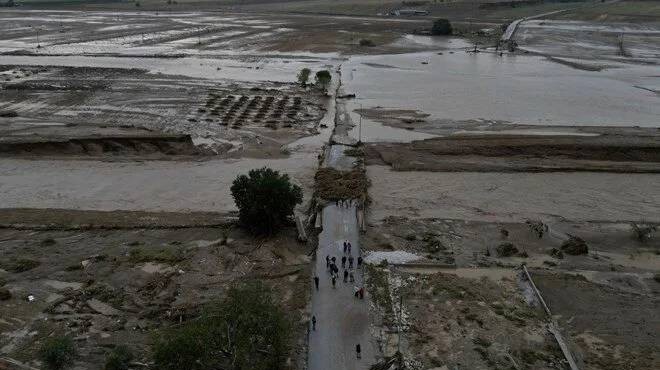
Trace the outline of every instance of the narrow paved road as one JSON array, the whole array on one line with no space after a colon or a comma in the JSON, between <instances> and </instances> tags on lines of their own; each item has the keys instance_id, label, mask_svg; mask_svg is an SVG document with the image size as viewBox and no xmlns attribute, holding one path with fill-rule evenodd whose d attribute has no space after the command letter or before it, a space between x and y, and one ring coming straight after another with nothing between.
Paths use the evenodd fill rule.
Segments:
<instances>
[{"instance_id":1,"label":"narrow paved road","mask_svg":"<svg viewBox=\"0 0 660 370\"><path fill-rule=\"evenodd\" d=\"M330 203L322 211L323 230L319 237L315 270L320 279L319 291L314 290L312 294L312 315L316 316L317 322L316 331L310 331L309 350L309 370L350 370L367 369L375 362L374 358L375 354L370 335L367 298L360 300L354 297L354 285L362 286L362 269L353 269L356 283L343 283L343 269L341 269L341 257L343 253L343 241L348 240L352 245L352 254L356 260L360 252L358 241L359 235L355 206L338 206ZM336 288L332 287L329 273L326 269L325 255L337 257L337 265L340 269L340 276L337 280ZM359 343L362 348L362 359L356 359L355 345Z\"/></svg>"}]
</instances>

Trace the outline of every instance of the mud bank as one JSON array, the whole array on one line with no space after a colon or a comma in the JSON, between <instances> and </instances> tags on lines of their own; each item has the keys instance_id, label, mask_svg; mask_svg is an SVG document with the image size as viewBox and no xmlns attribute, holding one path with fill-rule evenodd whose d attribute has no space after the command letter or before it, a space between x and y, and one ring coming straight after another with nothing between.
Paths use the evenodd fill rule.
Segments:
<instances>
[{"instance_id":1,"label":"mud bank","mask_svg":"<svg viewBox=\"0 0 660 370\"><path fill-rule=\"evenodd\" d=\"M480 172L542 172L565 171L616 172L632 173L641 172L660 173L660 139L653 130L652 136L599 136L499 135L496 131L484 136L479 133L430 139L408 143L371 143L366 146L365 157L368 164L386 164L399 171L457 171Z\"/></svg>"},{"instance_id":2,"label":"mud bank","mask_svg":"<svg viewBox=\"0 0 660 370\"><path fill-rule=\"evenodd\" d=\"M26 157L42 157L47 156L51 158L73 156L78 157L135 156L142 158L146 156L152 157L191 156L203 154L203 150L195 147L189 135L167 135L158 136L154 135L150 137L127 136L117 137L95 137L55 140L44 141L18 140L12 141L0 140L0 156L7 157L11 156Z\"/></svg>"}]
</instances>

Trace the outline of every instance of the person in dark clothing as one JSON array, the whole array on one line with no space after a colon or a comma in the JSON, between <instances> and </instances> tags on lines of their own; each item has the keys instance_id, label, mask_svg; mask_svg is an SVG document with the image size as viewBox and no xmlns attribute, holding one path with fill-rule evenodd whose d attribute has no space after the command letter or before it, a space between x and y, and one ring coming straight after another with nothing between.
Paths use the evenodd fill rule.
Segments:
<instances>
[{"instance_id":1,"label":"person in dark clothing","mask_svg":"<svg viewBox=\"0 0 660 370\"><path fill-rule=\"evenodd\" d=\"M357 266L358 268L361 267L363 260L361 256L359 256L357 260Z\"/></svg>"},{"instance_id":2,"label":"person in dark clothing","mask_svg":"<svg viewBox=\"0 0 660 370\"><path fill-rule=\"evenodd\" d=\"M360 344L357 344L356 347L356 354L358 359L362 358L361 357L361 348Z\"/></svg>"},{"instance_id":3,"label":"person in dark clothing","mask_svg":"<svg viewBox=\"0 0 660 370\"><path fill-rule=\"evenodd\" d=\"M314 315L312 318L312 330L315 331L316 327L316 318Z\"/></svg>"},{"instance_id":4,"label":"person in dark clothing","mask_svg":"<svg viewBox=\"0 0 660 370\"><path fill-rule=\"evenodd\" d=\"M349 275L349 280L350 282L354 282L355 281L353 272L350 272Z\"/></svg>"},{"instance_id":5,"label":"person in dark clothing","mask_svg":"<svg viewBox=\"0 0 660 370\"><path fill-rule=\"evenodd\" d=\"M315 276L314 279L315 286L317 291L319 290L319 277L317 276Z\"/></svg>"},{"instance_id":6,"label":"person in dark clothing","mask_svg":"<svg viewBox=\"0 0 660 370\"><path fill-rule=\"evenodd\" d=\"M346 256L342 256L342 260L341 258L342 264L342 268L345 268L346 260Z\"/></svg>"},{"instance_id":7,"label":"person in dark clothing","mask_svg":"<svg viewBox=\"0 0 660 370\"><path fill-rule=\"evenodd\" d=\"M326 255L326 268L329 268L330 266L330 259L328 255Z\"/></svg>"},{"instance_id":8,"label":"person in dark clothing","mask_svg":"<svg viewBox=\"0 0 660 370\"><path fill-rule=\"evenodd\" d=\"M331 259L331 260L333 264L336 263L336 257L333 256Z\"/></svg>"},{"instance_id":9,"label":"person in dark clothing","mask_svg":"<svg viewBox=\"0 0 660 370\"><path fill-rule=\"evenodd\" d=\"M362 299L364 298L364 287L361 287L359 290L359 298Z\"/></svg>"},{"instance_id":10,"label":"person in dark clothing","mask_svg":"<svg viewBox=\"0 0 660 370\"><path fill-rule=\"evenodd\" d=\"M351 253L352 246L349 241L347 245L348 254L352 254Z\"/></svg>"},{"instance_id":11,"label":"person in dark clothing","mask_svg":"<svg viewBox=\"0 0 660 370\"><path fill-rule=\"evenodd\" d=\"M343 243L343 253L345 254L347 250L347 243L345 240Z\"/></svg>"},{"instance_id":12,"label":"person in dark clothing","mask_svg":"<svg viewBox=\"0 0 660 370\"><path fill-rule=\"evenodd\" d=\"M336 284L336 277L333 275L331 279L333 288L335 288Z\"/></svg>"},{"instance_id":13,"label":"person in dark clothing","mask_svg":"<svg viewBox=\"0 0 660 370\"><path fill-rule=\"evenodd\" d=\"M352 269L353 267L354 258L351 256L350 255L348 259L349 265L349 269Z\"/></svg>"},{"instance_id":14,"label":"person in dark clothing","mask_svg":"<svg viewBox=\"0 0 660 370\"><path fill-rule=\"evenodd\" d=\"M348 276L349 274L347 270L344 270L344 275L343 282L346 283L348 278Z\"/></svg>"}]
</instances>

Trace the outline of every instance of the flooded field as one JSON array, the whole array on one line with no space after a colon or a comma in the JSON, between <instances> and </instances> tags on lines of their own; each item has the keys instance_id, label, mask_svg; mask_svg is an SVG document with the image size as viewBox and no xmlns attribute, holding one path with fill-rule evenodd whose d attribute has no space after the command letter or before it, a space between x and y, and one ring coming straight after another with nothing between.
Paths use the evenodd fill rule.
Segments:
<instances>
[{"instance_id":1,"label":"flooded field","mask_svg":"<svg viewBox=\"0 0 660 370\"><path fill-rule=\"evenodd\" d=\"M43 365L30 354L56 329L75 335L81 349L75 369L96 369L109 349L125 340L136 348L140 367L153 368L149 338L161 328L178 325L198 315L203 303L223 295L230 284L247 279L263 280L278 291L277 300L295 314L294 346L287 369L323 370L329 362L350 370L357 340L365 349L360 368L401 358L414 369L495 368L565 369L566 358L548 324L555 319L582 368L593 370L626 369L632 358L636 369L655 369L660 338L641 329L658 324L652 313L658 298L660 203L660 124L659 27L653 22L570 20L563 3L537 7L560 18L519 19L510 34L518 49L493 47L504 24L532 10L474 4L459 6L462 16L494 12L466 30L462 23L453 36L421 36L430 29L432 17L359 16L265 12L280 4L263 5L263 12L239 13L236 9L259 9L260 4L250 4L226 11L193 9L190 4L165 11L109 11L0 9L0 191L0 292L4 293L0 309L0 369L5 357L28 368ZM303 190L304 200L281 234L252 238L234 224L236 206L229 190L236 176L264 166L285 173ZM366 266L333 291L327 278L312 292L310 277L327 269L321 254L340 254L342 240L350 241ZM528 267L556 314L548 317L521 266ZM338 310L332 305L360 288L363 280L367 297ZM631 331L609 322L612 313L622 310ZM383 4L354 4L359 15ZM316 313L322 335L307 327ZM319 71L328 71L329 84L314 78ZM298 75L308 67L310 79L301 84ZM31 261L28 271L15 264L20 258ZM287 4L288 9L309 9L309 4ZM343 1L328 8L352 9Z\"/></svg>"}]
</instances>

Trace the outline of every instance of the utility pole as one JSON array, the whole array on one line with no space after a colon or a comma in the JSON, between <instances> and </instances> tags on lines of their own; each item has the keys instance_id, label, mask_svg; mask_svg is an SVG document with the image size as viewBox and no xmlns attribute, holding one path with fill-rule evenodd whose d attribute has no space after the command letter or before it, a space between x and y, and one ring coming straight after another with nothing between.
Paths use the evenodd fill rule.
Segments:
<instances>
[{"instance_id":1,"label":"utility pole","mask_svg":"<svg viewBox=\"0 0 660 370\"><path fill-rule=\"evenodd\" d=\"M363 107L362 103L360 103L360 107L359 124L359 135L358 144L361 144L361 137L362 121Z\"/></svg>"}]
</instances>

